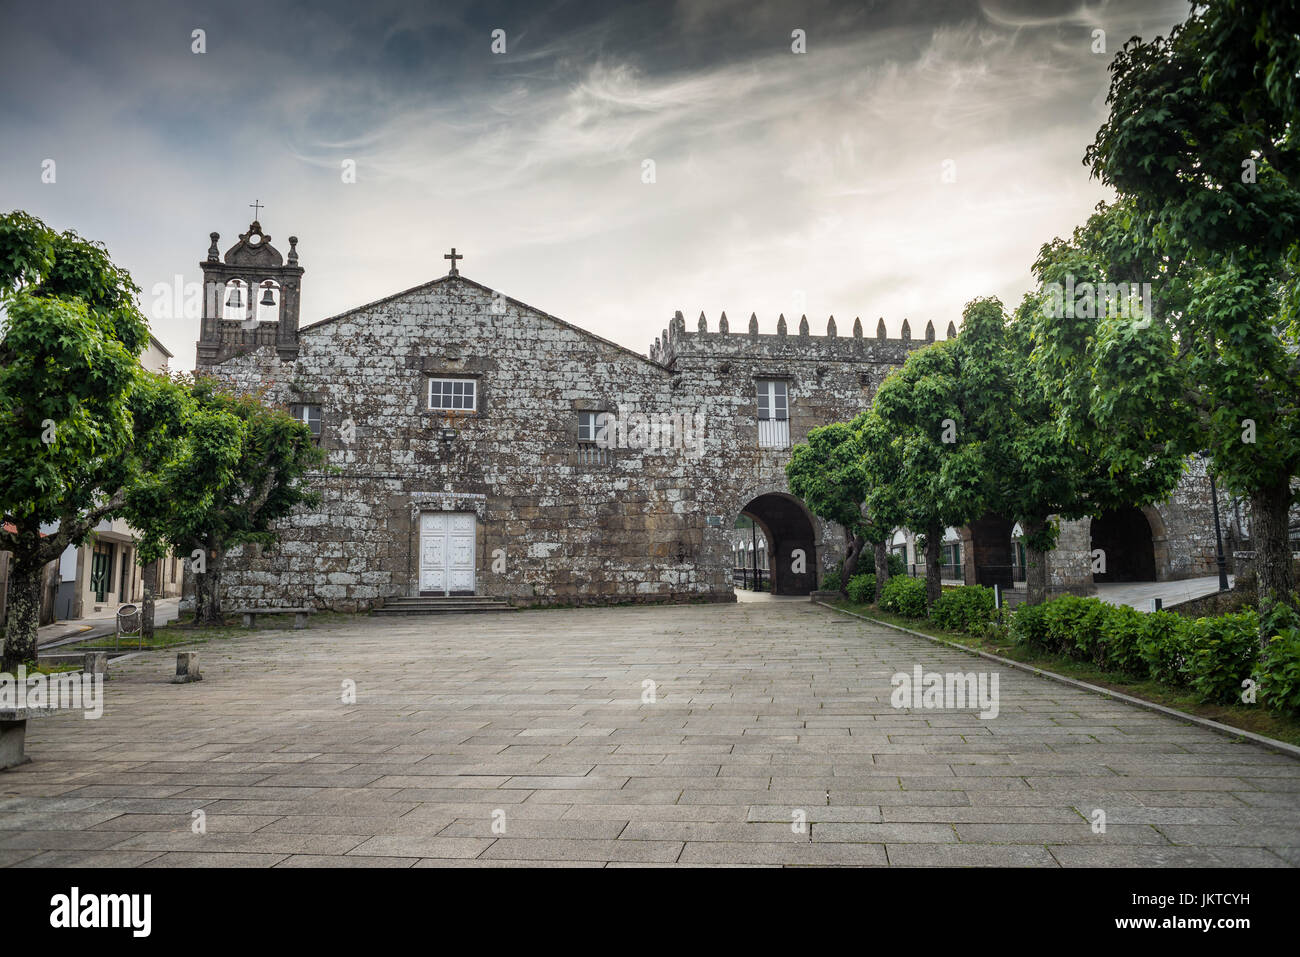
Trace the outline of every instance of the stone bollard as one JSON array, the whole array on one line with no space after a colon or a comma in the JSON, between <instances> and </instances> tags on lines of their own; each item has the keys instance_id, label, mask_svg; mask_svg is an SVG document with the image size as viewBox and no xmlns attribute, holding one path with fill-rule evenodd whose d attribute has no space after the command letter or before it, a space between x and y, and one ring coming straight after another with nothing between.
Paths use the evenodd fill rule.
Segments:
<instances>
[{"instance_id":1,"label":"stone bollard","mask_svg":"<svg viewBox=\"0 0 1300 957\"><path fill-rule=\"evenodd\" d=\"M106 652L88 652L83 654L83 673L87 675L93 675L102 674L107 680L107 666L108 660Z\"/></svg>"},{"instance_id":2,"label":"stone bollard","mask_svg":"<svg viewBox=\"0 0 1300 957\"><path fill-rule=\"evenodd\" d=\"M177 654L176 674L171 683L188 683L203 680L199 668L199 657L197 652L183 652Z\"/></svg>"}]
</instances>

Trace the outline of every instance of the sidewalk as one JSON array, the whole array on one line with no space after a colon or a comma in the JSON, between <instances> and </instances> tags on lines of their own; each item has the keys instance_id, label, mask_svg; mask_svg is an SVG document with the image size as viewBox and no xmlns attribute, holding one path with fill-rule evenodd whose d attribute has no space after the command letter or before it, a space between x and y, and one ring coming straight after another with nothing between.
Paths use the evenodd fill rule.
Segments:
<instances>
[{"instance_id":1,"label":"sidewalk","mask_svg":"<svg viewBox=\"0 0 1300 957\"><path fill-rule=\"evenodd\" d=\"M38 628L38 649L113 634L115 630L115 610L105 611L93 617L57 621ZM178 618L179 597L157 599L155 603L155 626L159 627Z\"/></svg>"}]
</instances>

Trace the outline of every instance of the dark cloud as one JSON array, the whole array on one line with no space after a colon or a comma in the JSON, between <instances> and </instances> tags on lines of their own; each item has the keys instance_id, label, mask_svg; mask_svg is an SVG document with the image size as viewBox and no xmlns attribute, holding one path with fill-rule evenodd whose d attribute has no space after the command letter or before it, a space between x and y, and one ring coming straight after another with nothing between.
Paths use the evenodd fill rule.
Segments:
<instances>
[{"instance_id":1,"label":"dark cloud","mask_svg":"<svg viewBox=\"0 0 1300 957\"><path fill-rule=\"evenodd\" d=\"M778 312L807 313L817 329L830 313L945 328L967 299L990 293L1018 299L1037 246L1081 220L1103 193L1079 161L1101 118L1109 56L1129 35L1162 33L1187 13L1184 0L1115 3L705 0L678 3L192 3L54 3L6 7L0 38L0 208L21 208L104 241L145 289L179 274L194 282L209 230L229 239L246 225L253 197L267 204L262 222L278 241L297 233L305 267L303 321L311 321L441 274L446 246L467 250L464 273L639 349L657 334L673 310L758 316L770 328ZM155 330L184 364L192 357L193 322L157 317ZM508 55L490 52L492 30L506 30ZM41 184L40 163L57 160L58 183ZM207 53L189 51L194 28L207 31ZM807 54L789 49L795 28L807 32ZM1093 30L1105 30L1109 53L1092 52ZM340 180L344 160L357 163L357 184ZM655 163L656 183L641 182L645 161ZM940 169L950 161L957 181L941 183Z\"/></svg>"}]
</instances>

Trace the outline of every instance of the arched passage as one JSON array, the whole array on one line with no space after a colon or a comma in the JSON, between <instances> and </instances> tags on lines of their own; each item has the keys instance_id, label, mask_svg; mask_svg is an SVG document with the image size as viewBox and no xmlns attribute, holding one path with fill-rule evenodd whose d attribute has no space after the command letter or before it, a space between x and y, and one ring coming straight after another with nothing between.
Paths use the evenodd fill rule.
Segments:
<instances>
[{"instance_id":1,"label":"arched passage","mask_svg":"<svg viewBox=\"0 0 1300 957\"><path fill-rule=\"evenodd\" d=\"M816 588L818 569L815 528L802 502L792 495L774 492L759 495L748 502L741 510L741 514L755 520L768 542L770 569L773 595L808 595ZM796 566L795 550L803 550L803 560Z\"/></svg>"},{"instance_id":2,"label":"arched passage","mask_svg":"<svg viewBox=\"0 0 1300 957\"><path fill-rule=\"evenodd\" d=\"M972 522L960 531L964 561L963 575L966 584L989 586L998 585L1005 589L1013 587L1014 578L1014 559L1012 542L1014 522L992 513L988 513L980 519Z\"/></svg>"},{"instance_id":3,"label":"arched passage","mask_svg":"<svg viewBox=\"0 0 1300 957\"><path fill-rule=\"evenodd\" d=\"M1098 583L1157 581L1154 543L1152 529L1147 517L1142 510L1130 507L1107 512L1091 520L1091 548L1094 553L1094 568L1098 557L1095 553L1099 548L1104 554L1105 572L1093 571L1093 581Z\"/></svg>"}]
</instances>

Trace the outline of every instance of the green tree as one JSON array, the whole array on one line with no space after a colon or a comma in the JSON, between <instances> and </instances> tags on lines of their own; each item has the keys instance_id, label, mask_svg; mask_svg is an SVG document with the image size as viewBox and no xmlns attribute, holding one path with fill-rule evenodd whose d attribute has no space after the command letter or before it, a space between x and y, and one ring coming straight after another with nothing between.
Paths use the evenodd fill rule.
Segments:
<instances>
[{"instance_id":1,"label":"green tree","mask_svg":"<svg viewBox=\"0 0 1300 957\"><path fill-rule=\"evenodd\" d=\"M844 527L846 537L846 556L841 577L841 591L857 572L863 550L868 543L874 545L877 592L889 575L883 547L890 529L870 521L863 511L866 498L866 477L861 468L862 452L859 435L863 414L851 423L835 423L810 430L806 442L795 446L785 471L791 492L801 498L816 516Z\"/></svg>"},{"instance_id":2,"label":"green tree","mask_svg":"<svg viewBox=\"0 0 1300 957\"><path fill-rule=\"evenodd\" d=\"M42 568L70 545L81 544L100 521L114 517L122 507L126 488L164 443L149 431L159 423L148 411L137 359L148 341L148 328L134 301L139 291L126 272L114 265L103 246L68 232L58 233L24 212L0 215L0 301L4 324L0 334L0 512L15 530L0 530L0 548L14 554L1 668L35 659Z\"/></svg>"},{"instance_id":3,"label":"green tree","mask_svg":"<svg viewBox=\"0 0 1300 957\"><path fill-rule=\"evenodd\" d=\"M1297 604L1289 555L1288 514L1298 495L1291 482L1300 470L1300 375L1296 276L1300 262L1300 41L1294 6L1259 0L1216 0L1193 4L1191 17L1164 38L1130 41L1111 62L1110 114L1084 158L1095 176L1116 190L1129 214L1125 241L1108 245L1106 231L1092 237L1107 261L1117 245L1156 258L1162 266L1149 277L1178 287L1150 327L1126 330L1102 328L1092 349L1093 408L1103 428L1125 426L1128 414L1145 408L1150 425L1191 446L1208 447L1221 482L1250 498L1261 597ZM1127 348L1144 357L1155 350L1141 341L1150 335L1163 352L1157 368L1141 368L1136 379L1121 378L1114 367L1135 365L1118 354Z\"/></svg>"},{"instance_id":4,"label":"green tree","mask_svg":"<svg viewBox=\"0 0 1300 957\"><path fill-rule=\"evenodd\" d=\"M269 545L277 540L276 524L301 507L315 507L321 498L308 484L309 473L323 466L324 454L313 442L309 427L283 410L266 407L258 396L229 394L210 378L200 376L186 383L195 406L189 423L187 448L171 462L155 487L139 500L140 516L153 540L166 542L186 556L198 551L198 560L190 560L196 584L195 622L222 623L222 579L227 549L246 544ZM153 505L158 509L156 522L150 523L144 513Z\"/></svg>"},{"instance_id":5,"label":"green tree","mask_svg":"<svg viewBox=\"0 0 1300 957\"><path fill-rule=\"evenodd\" d=\"M157 565L170 551L169 524L176 502L170 490L174 474L192 454L196 408L194 401L182 382L161 374L141 373L133 403L138 407L137 421L145 426L144 432L158 444L150 458L153 468L141 471L125 491L121 513L133 531L139 562L142 567L143 600L141 606L142 639L149 642L154 636Z\"/></svg>"},{"instance_id":6,"label":"green tree","mask_svg":"<svg viewBox=\"0 0 1300 957\"><path fill-rule=\"evenodd\" d=\"M945 340L911 353L902 367L889 375L877 391L871 410L860 420L858 432L867 491L867 511L884 527L905 526L922 535L926 562L927 603L936 601L941 593L940 548L945 527L961 525L980 513L983 490L975 466L979 455L956 447L948 439L962 430L957 362L953 342Z\"/></svg>"},{"instance_id":7,"label":"green tree","mask_svg":"<svg viewBox=\"0 0 1300 957\"><path fill-rule=\"evenodd\" d=\"M967 307L957 348L962 371L962 403L968 425L966 435L977 440L981 453L977 468L985 483L984 507L1021 524L1025 539L1027 600L1033 605L1047 599L1047 556L1056 547L1059 519L1074 520L1124 506L1142 506L1166 498L1176 485L1186 458L1178 444L1130 431L1119 437L1098 427L1087 402L1072 406L1062 403L1062 375L1046 374L1035 360L1035 336L1044 306L1044 295L1025 297L1014 321L1009 321L997 299L976 300ZM1065 335L1051 338L1053 348L1074 341Z\"/></svg>"}]
</instances>

